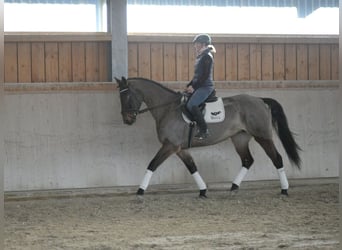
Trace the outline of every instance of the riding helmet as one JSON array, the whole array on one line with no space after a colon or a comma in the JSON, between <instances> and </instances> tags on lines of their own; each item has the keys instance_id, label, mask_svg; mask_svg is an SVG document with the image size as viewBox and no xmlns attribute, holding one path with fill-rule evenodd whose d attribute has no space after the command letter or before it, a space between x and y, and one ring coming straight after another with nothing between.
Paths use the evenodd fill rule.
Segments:
<instances>
[{"instance_id":1,"label":"riding helmet","mask_svg":"<svg viewBox=\"0 0 342 250\"><path fill-rule=\"evenodd\" d=\"M193 41L193 43L197 42L206 44L207 45L211 44L211 37L207 34L198 34L200 35L196 35Z\"/></svg>"}]
</instances>

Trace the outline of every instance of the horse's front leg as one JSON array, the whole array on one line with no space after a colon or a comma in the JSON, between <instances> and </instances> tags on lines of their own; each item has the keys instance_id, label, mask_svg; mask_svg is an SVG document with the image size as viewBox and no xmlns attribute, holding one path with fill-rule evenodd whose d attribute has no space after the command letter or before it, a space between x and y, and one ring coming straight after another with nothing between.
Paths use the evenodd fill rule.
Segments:
<instances>
[{"instance_id":1,"label":"horse's front leg","mask_svg":"<svg viewBox=\"0 0 342 250\"><path fill-rule=\"evenodd\" d=\"M159 150L158 152L149 164L144 177L139 188L136 195L140 196L144 195L144 192L147 188L154 171L170 156L174 153L180 150L180 146L176 146L171 143L167 141L165 141Z\"/></svg>"},{"instance_id":2,"label":"horse's front leg","mask_svg":"<svg viewBox=\"0 0 342 250\"><path fill-rule=\"evenodd\" d=\"M201 198L205 198L207 197L206 195L207 187L205 183L199 173L192 157L189 152L185 150L182 150L178 152L177 155L183 162L186 166L189 171L193 177L200 191L199 197Z\"/></svg>"}]
</instances>

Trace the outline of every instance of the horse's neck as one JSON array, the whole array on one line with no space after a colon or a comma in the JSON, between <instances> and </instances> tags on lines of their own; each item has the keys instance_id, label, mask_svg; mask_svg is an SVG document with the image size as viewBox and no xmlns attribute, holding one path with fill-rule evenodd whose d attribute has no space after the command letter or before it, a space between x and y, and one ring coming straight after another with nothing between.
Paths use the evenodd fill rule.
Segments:
<instances>
[{"instance_id":1,"label":"horse's neck","mask_svg":"<svg viewBox=\"0 0 342 250\"><path fill-rule=\"evenodd\" d=\"M133 83L133 87L143 94L143 100L147 106L148 107L156 107L154 106L165 104L165 103L173 101L176 97L176 93L169 90L152 82L141 80L143 81L138 81Z\"/></svg>"},{"instance_id":2,"label":"horse's neck","mask_svg":"<svg viewBox=\"0 0 342 250\"><path fill-rule=\"evenodd\" d=\"M135 81L133 85L135 89L139 91L143 96L143 101L150 110L151 113L157 123L160 123L164 116L172 110L174 109L174 105L171 103L176 102L177 98L177 93L170 90L153 82L142 80L140 81Z\"/></svg>"}]
</instances>

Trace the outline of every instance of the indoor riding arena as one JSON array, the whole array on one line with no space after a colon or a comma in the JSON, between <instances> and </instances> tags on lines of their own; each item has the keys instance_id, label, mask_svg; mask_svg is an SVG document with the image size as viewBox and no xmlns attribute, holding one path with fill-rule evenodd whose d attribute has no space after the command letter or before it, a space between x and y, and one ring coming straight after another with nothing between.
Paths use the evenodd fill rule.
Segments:
<instances>
[{"instance_id":1,"label":"indoor riding arena","mask_svg":"<svg viewBox=\"0 0 342 250\"><path fill-rule=\"evenodd\" d=\"M339 34L300 34L253 32L247 29L254 24L252 18L247 19L246 33L238 33L238 22L222 23L213 21L213 33L195 26L200 20L188 18L194 27L193 31L178 33L164 29L154 33L151 29L164 22L156 19L153 25L145 25L146 32L131 31L133 21L143 24L152 14L156 15L155 7L166 6L171 11L175 7L206 8L206 13L213 9L232 8L236 11L258 7L295 10L295 19L311 21L317 11L338 10L338 1L308 0L261 1L257 0L218 1L94 0L47 1L39 0L0 0L5 26L0 58L4 63L3 105L5 114L3 155L4 167L4 248L26 250L66 249L70 250L157 249L339 249L339 142L338 122L339 78ZM143 195L137 195L137 191L146 182L147 168L161 147L156 130L156 123L151 112L135 112L136 122L130 126L124 123L123 91L132 94L130 89L118 89L117 79L143 78L150 79L173 91L182 93L193 77L195 57L193 42L194 35L204 32L209 34L215 47L213 77L217 97L229 97L241 94L273 99L280 103L287 118L288 126L299 148L300 168L294 165L277 134L277 125L273 132L273 139L282 159L289 185L288 195L282 194L283 178L255 139L249 141L249 148L254 161L237 191L230 192L233 181L241 172L243 163L230 138L209 146L188 148L200 174L195 176L182 161L179 153L171 155L155 170ZM94 21L88 14L84 20L78 14L74 16L75 22L93 22L94 30L68 31L40 30L26 31L6 26L6 20L13 20L12 10L25 4L26 13L35 13L28 8L53 4L53 12L58 12L57 4L62 4L66 19L68 12L66 8L94 8ZM149 111L158 107L148 107L148 101L140 107ZM183 11L173 12L173 18L181 17ZM57 24L61 25L64 15L59 15ZM206 188L206 198L201 194L204 184ZM139 18L135 11L139 7L142 13ZM37 14L33 14L26 22L32 21ZM26 20L20 19L19 23L24 27ZM227 25L227 30L217 30ZM227 112L225 119L231 119ZM199 177L205 182L199 184Z\"/></svg>"}]
</instances>

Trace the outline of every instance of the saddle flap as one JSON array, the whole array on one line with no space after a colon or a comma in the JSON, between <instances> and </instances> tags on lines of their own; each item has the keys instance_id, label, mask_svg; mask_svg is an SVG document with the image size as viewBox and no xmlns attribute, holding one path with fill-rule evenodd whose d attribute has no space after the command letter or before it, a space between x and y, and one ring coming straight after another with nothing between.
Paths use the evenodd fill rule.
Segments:
<instances>
[{"instance_id":1,"label":"saddle flap","mask_svg":"<svg viewBox=\"0 0 342 250\"><path fill-rule=\"evenodd\" d=\"M207 124L208 123L216 123L224 121L225 117L225 111L223 101L221 97L217 97L217 101L213 102L206 102L205 105L203 112L204 118ZM189 119L189 115L185 114L187 113L183 110L182 114L183 118L187 123L191 123L191 120Z\"/></svg>"},{"instance_id":2,"label":"saddle flap","mask_svg":"<svg viewBox=\"0 0 342 250\"><path fill-rule=\"evenodd\" d=\"M214 102L207 102L204 111L204 118L207 123L211 123L222 122L225 118L225 111L223 102L221 97L220 97Z\"/></svg>"}]
</instances>

